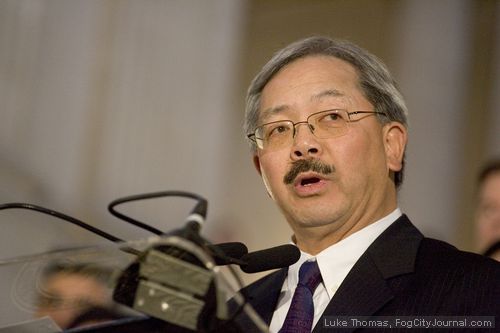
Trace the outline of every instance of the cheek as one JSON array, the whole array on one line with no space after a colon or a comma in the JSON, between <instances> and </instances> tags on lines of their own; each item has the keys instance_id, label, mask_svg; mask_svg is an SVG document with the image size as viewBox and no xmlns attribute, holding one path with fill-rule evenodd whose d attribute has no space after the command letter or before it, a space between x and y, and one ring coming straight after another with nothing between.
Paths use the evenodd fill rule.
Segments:
<instances>
[{"instance_id":1,"label":"cheek","mask_svg":"<svg viewBox=\"0 0 500 333\"><path fill-rule=\"evenodd\" d=\"M354 135L347 137L343 137L341 142L339 139L335 144L329 145L328 154L333 157L332 163L335 167L341 183L349 183L353 185L356 183L361 186L366 186L366 184L372 177L384 177L387 168L386 163L385 152L382 143L378 137L371 136L363 132L358 135Z\"/></svg>"},{"instance_id":2,"label":"cheek","mask_svg":"<svg viewBox=\"0 0 500 333\"><path fill-rule=\"evenodd\" d=\"M275 200L275 197L270 184L269 179L267 176L266 172L262 168L261 174L263 182L265 186L267 192L272 199Z\"/></svg>"},{"instance_id":3,"label":"cheek","mask_svg":"<svg viewBox=\"0 0 500 333\"><path fill-rule=\"evenodd\" d=\"M286 172L286 163L282 162L287 160L282 157L277 156L277 154L267 154L259 157L260 161L261 170L263 181L269 193L272 188L275 192L277 186L283 184L282 178Z\"/></svg>"}]
</instances>

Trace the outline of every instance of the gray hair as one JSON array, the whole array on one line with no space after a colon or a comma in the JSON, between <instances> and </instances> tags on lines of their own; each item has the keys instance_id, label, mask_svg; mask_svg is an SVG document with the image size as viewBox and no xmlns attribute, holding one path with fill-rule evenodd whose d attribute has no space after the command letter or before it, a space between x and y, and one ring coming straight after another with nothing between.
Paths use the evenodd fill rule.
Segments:
<instances>
[{"instance_id":1,"label":"gray hair","mask_svg":"<svg viewBox=\"0 0 500 333\"><path fill-rule=\"evenodd\" d=\"M261 94L265 86L281 69L295 60L308 56L321 55L331 56L346 61L354 67L358 74L360 87L365 97L374 107L376 111L383 113L387 116L377 115L378 119L383 123L396 121L408 127L407 117L408 111L401 93L386 66L375 56L351 42L331 39L327 37L315 36L294 42L276 53L255 77L251 83L247 92L244 126L244 130L246 134L252 133L258 125ZM395 183L398 188L403 179L403 169L395 174ZM257 146L251 141L251 147L254 152Z\"/></svg>"}]
</instances>

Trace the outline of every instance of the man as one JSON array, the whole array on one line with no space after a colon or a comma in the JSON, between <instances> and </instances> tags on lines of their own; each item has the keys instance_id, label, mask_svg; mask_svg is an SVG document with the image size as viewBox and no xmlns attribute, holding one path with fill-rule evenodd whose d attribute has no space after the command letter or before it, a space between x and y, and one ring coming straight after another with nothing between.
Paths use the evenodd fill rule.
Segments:
<instances>
[{"instance_id":1,"label":"man","mask_svg":"<svg viewBox=\"0 0 500 333\"><path fill-rule=\"evenodd\" d=\"M500 240L500 159L489 163L484 167L479 176L478 189L478 201L475 220L476 236L476 243L479 250L484 254L500 261L500 248L499 244Z\"/></svg>"},{"instance_id":2,"label":"man","mask_svg":"<svg viewBox=\"0 0 500 333\"><path fill-rule=\"evenodd\" d=\"M52 263L44 270L40 285L37 288L37 305L35 316L39 318L47 316L51 317L60 328L67 328L73 326L72 323L77 317L91 309L111 309L111 289L109 285L111 272L103 267L88 264L68 263Z\"/></svg>"},{"instance_id":3,"label":"man","mask_svg":"<svg viewBox=\"0 0 500 333\"><path fill-rule=\"evenodd\" d=\"M463 316L483 315L492 316L500 315L500 267L493 261L473 254L461 252L446 243L425 238L398 208L397 189L402 183L407 131L407 109L400 93L387 69L377 58L351 43L320 37L311 37L291 44L276 54L253 80L247 94L245 130L252 145L254 163L270 196L278 205L293 231L292 241L301 249L301 257L297 263L261 279L242 291L272 332L335 332L327 316L400 316L420 315ZM241 321L244 332L252 331L249 322Z\"/></svg>"}]
</instances>

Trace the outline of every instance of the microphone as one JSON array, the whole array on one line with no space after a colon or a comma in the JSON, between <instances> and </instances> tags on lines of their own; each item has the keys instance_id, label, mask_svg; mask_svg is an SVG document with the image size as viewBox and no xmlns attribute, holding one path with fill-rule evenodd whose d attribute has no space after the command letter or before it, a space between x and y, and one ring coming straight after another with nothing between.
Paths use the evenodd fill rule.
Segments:
<instances>
[{"instance_id":1,"label":"microphone","mask_svg":"<svg viewBox=\"0 0 500 333\"><path fill-rule=\"evenodd\" d=\"M173 236L143 251L127 247L120 249L138 256L118 277L112 296L115 301L177 327L206 330L212 328L227 319L227 311L223 293L219 291L215 282L215 273L210 267L208 260L212 257L216 264L247 264L239 259L248 254L248 249L244 244L236 242L213 245L199 234L205 220L207 209L207 200L198 195L180 191L165 191L131 196L115 200L108 205L108 210L115 216L136 226L161 236ZM114 207L120 204L132 201L162 197L167 196L181 196L197 200L197 204L186 219L184 226L170 232L164 232L117 211ZM18 203L0 204L0 210L12 208L30 209L53 216L76 225L114 242L122 242L123 240L67 215L35 205ZM250 255L250 267L253 259Z\"/></svg>"},{"instance_id":2,"label":"microphone","mask_svg":"<svg viewBox=\"0 0 500 333\"><path fill-rule=\"evenodd\" d=\"M197 203L185 220L184 226L178 229L175 229L169 232L161 233L161 236L178 236L187 239L200 246L204 247L210 243L203 238L200 234L201 227L202 227L205 221L207 212L207 200L199 196ZM213 251L217 254L217 248Z\"/></svg>"},{"instance_id":3,"label":"microphone","mask_svg":"<svg viewBox=\"0 0 500 333\"><path fill-rule=\"evenodd\" d=\"M158 244L147 249L130 265L121 274L113 293L113 300L146 314L176 326L193 330L209 331L227 318L227 309L224 294L219 290L215 282L215 271L210 268L210 257L215 262L236 262L239 258L248 253L247 247L241 243L225 243L214 245L200 235L200 231L205 220L207 209L207 201L202 197L184 192L161 192L136 196L116 200L107 207L116 216L141 228L143 223L117 212L114 208L117 204L134 200L154 198L162 196L177 195L187 196L197 200L197 204L190 213L181 228L168 232L155 233L167 237Z\"/></svg>"},{"instance_id":4,"label":"microphone","mask_svg":"<svg viewBox=\"0 0 500 333\"><path fill-rule=\"evenodd\" d=\"M242 243L238 242L229 242L227 243L221 243L213 245L207 245L207 249L209 250L210 254L214 259L216 265L221 266L219 265L239 264L243 263L239 259L248 253L248 249L246 245Z\"/></svg>"},{"instance_id":5,"label":"microphone","mask_svg":"<svg viewBox=\"0 0 500 333\"><path fill-rule=\"evenodd\" d=\"M299 249L294 245L287 244L278 246L263 250L252 252L242 256L240 259L244 263L239 266L245 273L256 273L274 269L287 267L293 264L299 260L301 254Z\"/></svg>"},{"instance_id":6,"label":"microphone","mask_svg":"<svg viewBox=\"0 0 500 333\"><path fill-rule=\"evenodd\" d=\"M205 221L207 214L207 200L200 198L199 200L186 219L185 228L190 230L198 234Z\"/></svg>"}]
</instances>

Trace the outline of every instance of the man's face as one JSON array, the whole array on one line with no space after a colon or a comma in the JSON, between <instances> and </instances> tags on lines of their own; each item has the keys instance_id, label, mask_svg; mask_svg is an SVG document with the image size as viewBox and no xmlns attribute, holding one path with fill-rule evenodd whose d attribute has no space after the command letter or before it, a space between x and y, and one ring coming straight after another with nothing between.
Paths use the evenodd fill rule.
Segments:
<instances>
[{"instance_id":1,"label":"man's face","mask_svg":"<svg viewBox=\"0 0 500 333\"><path fill-rule=\"evenodd\" d=\"M66 328L76 317L88 308L94 306L106 306L110 301L110 291L100 282L91 277L87 277L81 274L65 273L61 273L53 275L45 282L42 288L39 303L35 316L40 317L49 316L62 328Z\"/></svg>"},{"instance_id":2,"label":"man's face","mask_svg":"<svg viewBox=\"0 0 500 333\"><path fill-rule=\"evenodd\" d=\"M477 241L479 248L481 251L490 246L496 241L500 240L500 171L493 173L486 177L480 189L478 206L476 214Z\"/></svg>"},{"instance_id":3,"label":"man's face","mask_svg":"<svg viewBox=\"0 0 500 333\"><path fill-rule=\"evenodd\" d=\"M342 136L326 139L316 138L306 125L301 124L296 127L296 135L291 146L273 151L257 150L253 161L263 178L269 193L280 207L295 233L299 245L301 236L310 232L341 233L341 239L389 213L396 208L395 188L390 178L390 171L399 171L406 138L406 129L397 122L382 126L374 114L360 114L352 116L354 122L348 124L348 132ZM348 63L333 57L321 56L309 56L294 61L283 68L268 83L262 91L259 124L280 120L305 121L312 113L332 109L344 109L348 111L374 111L374 107L364 96L359 87L356 70ZM313 171L299 172L287 185L284 179L294 163L302 160L312 160L331 167L332 172L326 174Z\"/></svg>"}]
</instances>

